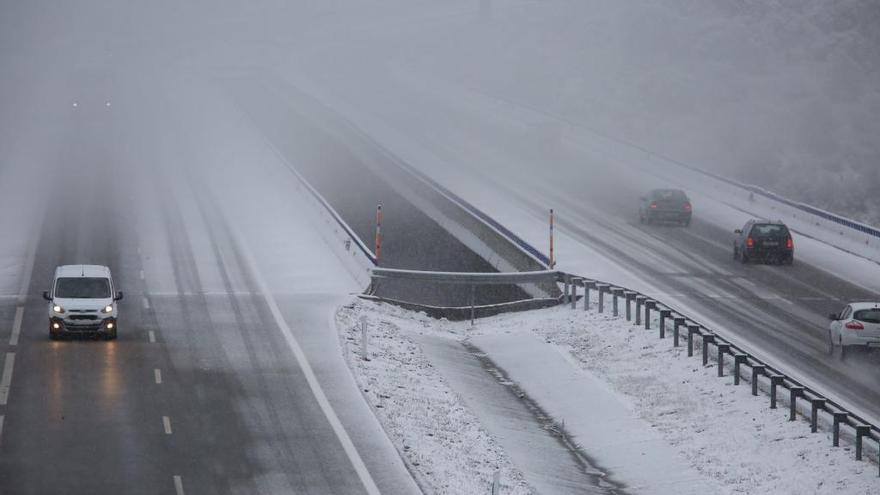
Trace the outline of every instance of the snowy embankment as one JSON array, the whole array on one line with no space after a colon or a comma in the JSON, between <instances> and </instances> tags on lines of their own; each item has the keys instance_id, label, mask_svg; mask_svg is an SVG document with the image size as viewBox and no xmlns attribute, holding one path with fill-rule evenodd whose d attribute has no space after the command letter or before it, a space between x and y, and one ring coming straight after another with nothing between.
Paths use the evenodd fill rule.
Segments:
<instances>
[{"instance_id":1,"label":"snowy embankment","mask_svg":"<svg viewBox=\"0 0 880 495\"><path fill-rule=\"evenodd\" d=\"M635 493L657 493L661 482L668 481L667 473L653 473L659 483L653 486L644 479L635 484L623 476L627 472L653 472L643 461L655 449L671 449L697 477L686 482L692 486L704 486L723 493L875 493L880 483L874 462L855 462L849 444L833 449L827 429L811 435L806 418L789 423L785 401L778 410L770 410L766 395L752 396L748 384L733 386L733 377L717 378L713 361L704 369L698 357L686 358L686 351L620 319L561 307L487 318L471 329L468 323L437 320L386 305L360 301L340 311L337 320L349 362L359 384L397 447L430 493L477 493L486 490L495 469L502 470L502 480L515 480L514 489L502 493L528 492L516 469L421 352L414 338L427 334L475 344L532 398L565 427L586 454L603 469L614 464L608 457L622 445L632 445L631 465L609 471L610 476ZM599 446L588 426L604 414L592 395L579 395L575 378L580 375L598 382L601 389L653 432L650 447L623 432L617 444ZM572 370L564 376L537 376L516 353L536 353L535 342L561 354ZM361 360L359 318L369 321L368 361ZM581 413L576 417L555 417L573 406Z\"/></svg>"},{"instance_id":2,"label":"snowy embankment","mask_svg":"<svg viewBox=\"0 0 880 495\"><path fill-rule=\"evenodd\" d=\"M533 493L496 440L491 437L410 337L419 332L435 332L436 321L426 317L413 319L413 313L391 306L358 301L340 309L337 315L337 325L347 361L363 394L407 465L426 493L489 493L496 470L500 472L502 494ZM361 318L366 318L368 330L367 360L363 359L361 336ZM451 329L451 338L464 338L464 333L453 336L462 329Z\"/></svg>"}]
</instances>

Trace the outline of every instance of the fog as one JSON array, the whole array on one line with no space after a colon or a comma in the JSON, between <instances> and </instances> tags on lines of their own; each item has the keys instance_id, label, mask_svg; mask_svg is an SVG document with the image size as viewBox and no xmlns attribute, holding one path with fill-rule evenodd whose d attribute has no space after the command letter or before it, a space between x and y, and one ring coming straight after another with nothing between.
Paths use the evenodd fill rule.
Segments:
<instances>
[{"instance_id":1,"label":"fog","mask_svg":"<svg viewBox=\"0 0 880 495\"><path fill-rule=\"evenodd\" d=\"M871 1L618 1L417 1L318 0L242 2L168 1L3 2L0 12L0 169L7 184L20 169L58 165L51 153L72 122L60 119L78 99L89 105L129 97L127 118L114 124L126 142L148 146L142 136L162 122L198 116L200 103L169 103L182 94L208 93L232 80L247 80L257 88L274 80L307 81L355 110L440 141L461 132L486 132L485 142L518 155L509 162L510 174L586 171L609 175L610 166L594 158L556 160L553 141L571 124L700 168L715 171L865 220L880 221L880 201L870 192L879 184L880 76L880 5ZM450 110L466 94L478 94L544 113L524 130L510 130L500 121L494 130ZM467 111L484 113L486 121L503 119L475 106ZM480 169L460 156L454 167ZM199 139L212 139L203 128Z\"/></svg>"}]
</instances>

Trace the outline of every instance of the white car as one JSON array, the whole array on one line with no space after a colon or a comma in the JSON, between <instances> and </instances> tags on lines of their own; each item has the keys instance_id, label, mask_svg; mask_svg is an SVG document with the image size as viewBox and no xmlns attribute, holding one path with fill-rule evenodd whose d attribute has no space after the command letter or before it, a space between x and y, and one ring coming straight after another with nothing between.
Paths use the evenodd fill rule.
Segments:
<instances>
[{"instance_id":1,"label":"white car","mask_svg":"<svg viewBox=\"0 0 880 495\"><path fill-rule=\"evenodd\" d=\"M880 302L853 302L845 306L841 313L829 315L831 322L828 333L828 352L833 355L838 353L842 357L845 353L846 348L856 346L865 348L880 347Z\"/></svg>"},{"instance_id":2,"label":"white car","mask_svg":"<svg viewBox=\"0 0 880 495\"><path fill-rule=\"evenodd\" d=\"M108 340L117 338L117 302L123 298L122 292L114 292L114 286L109 267L97 265L64 265L56 268L51 290L43 292L43 296L49 303L48 313L50 337L54 340L65 334L102 335Z\"/></svg>"}]
</instances>

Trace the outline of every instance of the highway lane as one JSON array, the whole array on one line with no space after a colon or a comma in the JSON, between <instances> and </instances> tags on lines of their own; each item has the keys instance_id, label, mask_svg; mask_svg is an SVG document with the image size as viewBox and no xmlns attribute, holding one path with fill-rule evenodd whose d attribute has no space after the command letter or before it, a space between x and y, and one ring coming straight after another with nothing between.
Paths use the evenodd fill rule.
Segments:
<instances>
[{"instance_id":1,"label":"highway lane","mask_svg":"<svg viewBox=\"0 0 880 495\"><path fill-rule=\"evenodd\" d=\"M267 298L222 212L224 206L200 184L181 181L180 163L165 167L157 165L163 158L143 140L169 150L187 140L161 124L132 125L133 120L151 114L142 108L74 126L66 146L66 161L55 166L46 193L51 205L39 239L17 346L7 346L17 300L0 300L4 349L15 354L8 404L0 405L0 485L2 493L301 493L350 494L370 493L371 482L386 493L415 493L419 491L350 379L334 339L307 347L307 359L317 362L318 384L331 389L324 404L315 397L314 385L273 318ZM38 295L48 287L55 265L80 262L108 264L126 298L120 302L120 328L118 341L68 340L53 342L48 339L45 302ZM314 339L313 332L332 333L327 317L342 298L304 294L283 299L283 313L299 315L290 332ZM147 210L161 217L161 230L144 231L142 217ZM151 280L168 279L171 291L151 292ZM146 239L166 244L163 252L151 250L141 243ZM337 423L328 418L327 407L340 409ZM358 466L351 451L371 454ZM348 447L341 440L340 431L352 431ZM168 267L167 273L152 273L156 266ZM159 264L149 257L164 256Z\"/></svg>"},{"instance_id":2,"label":"highway lane","mask_svg":"<svg viewBox=\"0 0 880 495\"><path fill-rule=\"evenodd\" d=\"M468 191L480 191L481 196L496 197L526 206L535 223L545 224L547 209L556 208L560 230L586 245L602 252L609 261L641 277L657 298L692 312L732 337L749 342L749 347L817 385L833 397L845 400L876 420L880 420L880 386L877 381L877 356L853 353L843 363L827 356L827 314L841 309L846 300L874 300L879 296L818 266L812 266L797 258L794 267L743 265L732 259L733 230L741 225L716 225L701 216L701 200L709 199L691 191L695 199L695 221L689 229L660 225L640 225L637 218L638 197L650 188L665 185L664 181L595 150L589 143L577 141L577 133L551 132L577 124L547 114L518 109L513 101L505 100L503 105L474 103L480 96L473 94L444 93L448 87L423 80L429 89L403 84L392 76L359 77L356 87L347 83L344 68L334 77L324 73L319 81L350 105L398 131L397 139L407 139L425 154L424 160L411 164L437 176L445 186L456 191L456 181L469 183ZM427 162L439 167L437 159L448 169L440 173L424 166ZM380 140L379 144L395 151L395 143ZM353 95L370 94L368 100Z\"/></svg>"},{"instance_id":3,"label":"highway lane","mask_svg":"<svg viewBox=\"0 0 880 495\"><path fill-rule=\"evenodd\" d=\"M645 192L645 182L628 180L615 173L591 173L578 177L571 168L559 167L560 173L546 177L533 196L516 187L496 184L532 210L535 215L543 215L549 203L558 209L560 230L603 253L607 258L642 278L660 300L697 314L697 318L717 325L717 330L743 342L756 353L793 371L833 397L842 399L876 420L880 418L880 386L877 382L877 359L875 354L850 353L844 362L827 355L827 314L840 310L848 300L876 300L878 295L821 268L796 259L794 266L744 265L732 259L733 230L742 225L720 226L700 218L700 199L694 201L695 218L690 228L667 225L642 225L637 218L638 197Z\"/></svg>"}]
</instances>

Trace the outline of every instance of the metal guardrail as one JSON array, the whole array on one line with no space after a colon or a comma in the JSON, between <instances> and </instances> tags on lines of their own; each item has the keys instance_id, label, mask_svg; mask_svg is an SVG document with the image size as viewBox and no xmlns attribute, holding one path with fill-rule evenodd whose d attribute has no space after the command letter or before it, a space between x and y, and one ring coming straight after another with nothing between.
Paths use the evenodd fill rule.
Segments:
<instances>
[{"instance_id":1,"label":"metal guardrail","mask_svg":"<svg viewBox=\"0 0 880 495\"><path fill-rule=\"evenodd\" d=\"M807 204L791 200L771 191L769 191L758 186L739 182L701 169L676 162L679 166L697 173L762 196L829 221L867 235L880 239L880 229L853 220L812 206Z\"/></svg>"},{"instance_id":2,"label":"metal guardrail","mask_svg":"<svg viewBox=\"0 0 880 495\"><path fill-rule=\"evenodd\" d=\"M740 385L743 367L750 368L751 395L758 396L759 380L763 378L769 386L770 408L776 410L778 392L781 387L789 392L789 422L797 419L797 400L801 399L810 405L810 426L812 432L818 432L820 412L826 414L832 422L833 447L838 447L840 440L840 426L845 425L851 427L855 436L855 460L862 460L864 439L869 438L878 442L878 451L880 451L880 428L818 392L804 385L775 367L760 360L717 332L693 319L650 297L630 289L588 278L559 272L558 280L564 284L563 303L570 303L573 310L577 307L577 287L584 288L583 302L584 312L590 309L590 291L597 292L597 313L604 313L606 309L606 295L612 298L611 310L614 316L619 316L618 298L624 299L626 307L626 320L650 330L652 321L652 310L657 313L659 325L658 332L659 338L665 339L670 322L674 347L680 347L682 337L686 338L687 354L690 358L695 352L695 346L699 339L703 365L709 364L710 346L714 346L718 377L724 377L726 356L732 357L734 385Z\"/></svg>"},{"instance_id":3,"label":"metal guardrail","mask_svg":"<svg viewBox=\"0 0 880 495\"><path fill-rule=\"evenodd\" d=\"M412 280L417 280L436 283L449 284L476 285L499 285L554 282L558 281L558 272L549 270L525 272L506 272L502 273L496 272L447 272L427 271L381 268L376 267L371 270L372 277L376 278Z\"/></svg>"},{"instance_id":4,"label":"metal guardrail","mask_svg":"<svg viewBox=\"0 0 880 495\"><path fill-rule=\"evenodd\" d=\"M459 312L463 309L469 309L469 318L473 324L478 306L476 304L476 285L487 285L554 284L559 280L559 272L549 270L522 272L449 272L427 271L383 268L376 267L371 269L372 287L376 286L380 280L387 279L417 281L436 284L443 284L464 285L470 287L470 298L469 305L462 308L443 308L410 302L387 299L381 299L410 309L420 309L435 313L439 310L444 310L452 314ZM478 307L482 310L491 308L490 314L494 314L505 310L532 309L558 304L558 298L530 299ZM369 290L367 296L372 297L375 291Z\"/></svg>"},{"instance_id":5,"label":"metal guardrail","mask_svg":"<svg viewBox=\"0 0 880 495\"><path fill-rule=\"evenodd\" d=\"M375 255L363 242L359 237L338 214L323 197L294 167L288 166L287 168L296 176L299 181L306 189L346 233L351 240L373 265L377 265L377 259Z\"/></svg>"}]
</instances>

